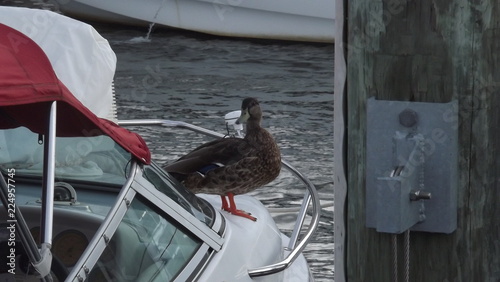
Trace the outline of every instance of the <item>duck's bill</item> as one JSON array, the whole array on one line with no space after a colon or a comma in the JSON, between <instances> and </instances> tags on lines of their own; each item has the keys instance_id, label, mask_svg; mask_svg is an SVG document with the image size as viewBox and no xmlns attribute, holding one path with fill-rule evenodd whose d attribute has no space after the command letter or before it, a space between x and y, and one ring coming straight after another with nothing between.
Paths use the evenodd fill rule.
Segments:
<instances>
[{"instance_id":1,"label":"duck's bill","mask_svg":"<svg viewBox=\"0 0 500 282\"><path fill-rule=\"evenodd\" d=\"M235 123L238 124L244 123L249 119L250 115L247 110L243 110L239 118L237 119Z\"/></svg>"}]
</instances>

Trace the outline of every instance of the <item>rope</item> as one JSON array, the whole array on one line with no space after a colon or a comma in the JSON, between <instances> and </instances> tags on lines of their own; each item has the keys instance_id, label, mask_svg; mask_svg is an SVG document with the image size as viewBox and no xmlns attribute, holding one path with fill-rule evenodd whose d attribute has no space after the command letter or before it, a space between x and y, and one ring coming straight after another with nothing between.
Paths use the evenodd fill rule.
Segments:
<instances>
[{"instance_id":1,"label":"rope","mask_svg":"<svg viewBox=\"0 0 500 282\"><path fill-rule=\"evenodd\" d=\"M393 264L393 282L398 282L398 239L398 235L396 234L392 234L391 237L392 252Z\"/></svg>"},{"instance_id":2,"label":"rope","mask_svg":"<svg viewBox=\"0 0 500 282\"><path fill-rule=\"evenodd\" d=\"M404 282L409 282L410 264L410 230L406 230L403 235L404 235L403 257L404 267ZM399 265L398 254L398 234L392 234L391 237L392 259L393 259L393 269L392 278L393 282L399 282L399 276L398 269Z\"/></svg>"},{"instance_id":3,"label":"rope","mask_svg":"<svg viewBox=\"0 0 500 282\"><path fill-rule=\"evenodd\" d=\"M404 280L405 282L409 282L409 276L410 268L409 270L410 264L410 230L406 230L404 233L404 261L405 265L404 274Z\"/></svg>"}]
</instances>

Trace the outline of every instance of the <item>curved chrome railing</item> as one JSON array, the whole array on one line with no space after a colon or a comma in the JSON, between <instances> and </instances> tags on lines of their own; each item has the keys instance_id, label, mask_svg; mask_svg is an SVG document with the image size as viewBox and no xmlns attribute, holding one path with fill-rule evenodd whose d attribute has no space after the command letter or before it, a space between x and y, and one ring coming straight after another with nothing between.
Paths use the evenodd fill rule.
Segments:
<instances>
[{"instance_id":1,"label":"curved chrome railing","mask_svg":"<svg viewBox=\"0 0 500 282\"><path fill-rule=\"evenodd\" d=\"M304 183L307 189L293 230L290 239L288 246L289 253L286 258L281 261L274 264L248 270L249 276L253 277L264 276L282 271L291 265L304 249L311 239L319 224L319 219L321 211L319 196L313 184L303 175L286 161L282 160L282 166L287 169ZM210 130L181 121L177 121L157 119L139 119L137 120L121 120L117 123L122 126L150 126L154 125L171 127L187 129L199 133L210 136L219 138L225 135ZM302 230L307 213L308 207L312 201L312 214L311 221L307 229L299 243L299 237Z\"/></svg>"}]
</instances>

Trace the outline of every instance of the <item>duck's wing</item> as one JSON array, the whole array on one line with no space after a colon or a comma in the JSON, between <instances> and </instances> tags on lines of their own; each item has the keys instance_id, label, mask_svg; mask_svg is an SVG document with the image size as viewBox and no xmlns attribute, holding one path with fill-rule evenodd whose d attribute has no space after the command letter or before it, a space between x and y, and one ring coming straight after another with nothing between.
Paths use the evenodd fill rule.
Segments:
<instances>
[{"instance_id":1,"label":"duck's wing","mask_svg":"<svg viewBox=\"0 0 500 282\"><path fill-rule=\"evenodd\" d=\"M224 138L216 140L204 144L192 151L175 162L164 167L167 172L182 174L188 174L196 172L205 167L215 163L225 165L229 165L237 162L243 158L252 150L252 146L250 146L246 140L239 138Z\"/></svg>"}]
</instances>

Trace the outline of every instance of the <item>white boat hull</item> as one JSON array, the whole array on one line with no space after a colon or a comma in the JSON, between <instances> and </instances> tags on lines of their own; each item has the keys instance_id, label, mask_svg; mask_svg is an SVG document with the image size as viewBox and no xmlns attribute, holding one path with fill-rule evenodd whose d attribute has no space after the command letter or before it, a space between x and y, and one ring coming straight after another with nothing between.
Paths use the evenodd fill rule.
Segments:
<instances>
[{"instance_id":1,"label":"white boat hull","mask_svg":"<svg viewBox=\"0 0 500 282\"><path fill-rule=\"evenodd\" d=\"M285 40L319 42L334 42L334 26L335 4L333 0L314 0L310 1L300 0L150 0L146 1L136 0L110 0L106 1L96 0L58 0L60 10L64 13L76 17L99 21L125 23L132 25L154 23L165 26L222 36Z\"/></svg>"}]
</instances>

